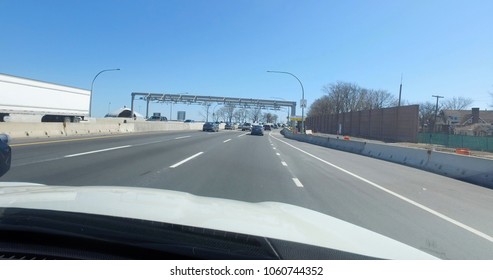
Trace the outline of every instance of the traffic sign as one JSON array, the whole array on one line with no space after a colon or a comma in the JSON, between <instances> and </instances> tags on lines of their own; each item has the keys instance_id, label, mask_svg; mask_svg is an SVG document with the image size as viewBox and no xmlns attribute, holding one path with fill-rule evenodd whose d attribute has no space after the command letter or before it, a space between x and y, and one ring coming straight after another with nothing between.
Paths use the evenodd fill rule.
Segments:
<instances>
[{"instance_id":1,"label":"traffic sign","mask_svg":"<svg viewBox=\"0 0 493 280\"><path fill-rule=\"evenodd\" d=\"M302 108L306 108L307 106L307 100L305 99L301 99L300 102L300 107Z\"/></svg>"}]
</instances>

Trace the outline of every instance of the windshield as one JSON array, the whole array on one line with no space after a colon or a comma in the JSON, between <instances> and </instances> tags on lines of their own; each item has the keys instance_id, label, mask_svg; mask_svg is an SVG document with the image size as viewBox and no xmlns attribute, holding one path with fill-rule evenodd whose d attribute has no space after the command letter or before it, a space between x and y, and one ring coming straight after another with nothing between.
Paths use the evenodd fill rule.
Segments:
<instances>
[{"instance_id":1,"label":"windshield","mask_svg":"<svg viewBox=\"0 0 493 280\"><path fill-rule=\"evenodd\" d=\"M127 203L126 210L112 212L102 206L114 204L94 196L85 206L89 213L141 219L141 207L163 207L148 209L147 219L163 222L157 213L176 217L186 212L191 226L266 237L322 247L337 244L336 250L366 254L372 245L359 238L360 230L390 239L403 246L440 259L493 259L493 81L493 2L487 1L215 1L6 1L0 3L2 34L0 51L0 133L9 135L11 152L2 146L1 166L11 166L0 179L3 184L23 182L71 188L69 193L114 187L125 187L116 202ZM154 199L156 190L188 193L172 210ZM69 192L46 191L45 195L29 205L53 210L53 202ZM316 222L322 215L345 223L336 229ZM394 244L371 250L370 257L385 258ZM225 201L241 203L210 214L210 208ZM311 235L300 229L305 221L318 235ZM219 223L221 216L237 215L237 220ZM13 200L0 190L5 209ZM68 202L56 210L75 211ZM194 196L218 199L211 202L197 201ZM306 221L303 210L309 210L314 220ZM22 195L37 193L30 186ZM20 194L14 201L22 208ZM328 233L337 231L339 240Z\"/></svg>"}]
</instances>

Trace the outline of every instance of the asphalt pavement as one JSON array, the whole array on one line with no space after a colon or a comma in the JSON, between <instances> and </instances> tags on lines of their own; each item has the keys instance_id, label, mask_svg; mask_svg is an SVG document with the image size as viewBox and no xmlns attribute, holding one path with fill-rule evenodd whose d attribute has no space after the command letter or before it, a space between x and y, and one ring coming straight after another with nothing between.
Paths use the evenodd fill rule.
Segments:
<instances>
[{"instance_id":1,"label":"asphalt pavement","mask_svg":"<svg viewBox=\"0 0 493 280\"><path fill-rule=\"evenodd\" d=\"M493 190L419 170L380 160L286 139L275 130L262 136L251 136L247 132L222 130L218 132L186 131L97 136L12 143L13 157L11 169L0 181L32 182L52 185L89 186L96 185L149 187L183 191L198 195L225 198L253 202L276 201L297 205L327 214L393 238L441 258L450 259L493 259Z\"/></svg>"}]
</instances>

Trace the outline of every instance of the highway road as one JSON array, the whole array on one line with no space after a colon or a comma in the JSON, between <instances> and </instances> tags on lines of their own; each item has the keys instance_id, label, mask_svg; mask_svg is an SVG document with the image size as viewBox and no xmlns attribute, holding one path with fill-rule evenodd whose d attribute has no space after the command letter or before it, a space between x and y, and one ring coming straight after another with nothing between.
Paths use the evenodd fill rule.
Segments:
<instances>
[{"instance_id":1,"label":"highway road","mask_svg":"<svg viewBox=\"0 0 493 280\"><path fill-rule=\"evenodd\" d=\"M183 191L198 195L225 198L252 202L277 201L297 205L330 215L385 235L444 259L493 259L493 190L419 170L384 161L286 139L275 130L262 136L253 136L241 131L221 131L217 133L193 131L150 133L33 141L28 143L14 142L12 168L0 181L17 181L70 186L95 185L128 186L159 188Z\"/></svg>"}]
</instances>

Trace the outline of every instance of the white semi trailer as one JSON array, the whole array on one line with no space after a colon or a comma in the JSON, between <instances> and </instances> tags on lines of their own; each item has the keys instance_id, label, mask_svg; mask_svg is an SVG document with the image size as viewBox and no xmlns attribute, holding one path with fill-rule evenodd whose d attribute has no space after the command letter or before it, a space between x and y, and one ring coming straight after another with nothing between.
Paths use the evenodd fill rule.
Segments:
<instances>
[{"instance_id":1,"label":"white semi trailer","mask_svg":"<svg viewBox=\"0 0 493 280\"><path fill-rule=\"evenodd\" d=\"M17 115L35 115L40 116L42 122L77 122L89 116L90 97L91 93L89 90L55 84L3 74L0 74L0 122L7 120L8 116Z\"/></svg>"}]
</instances>

